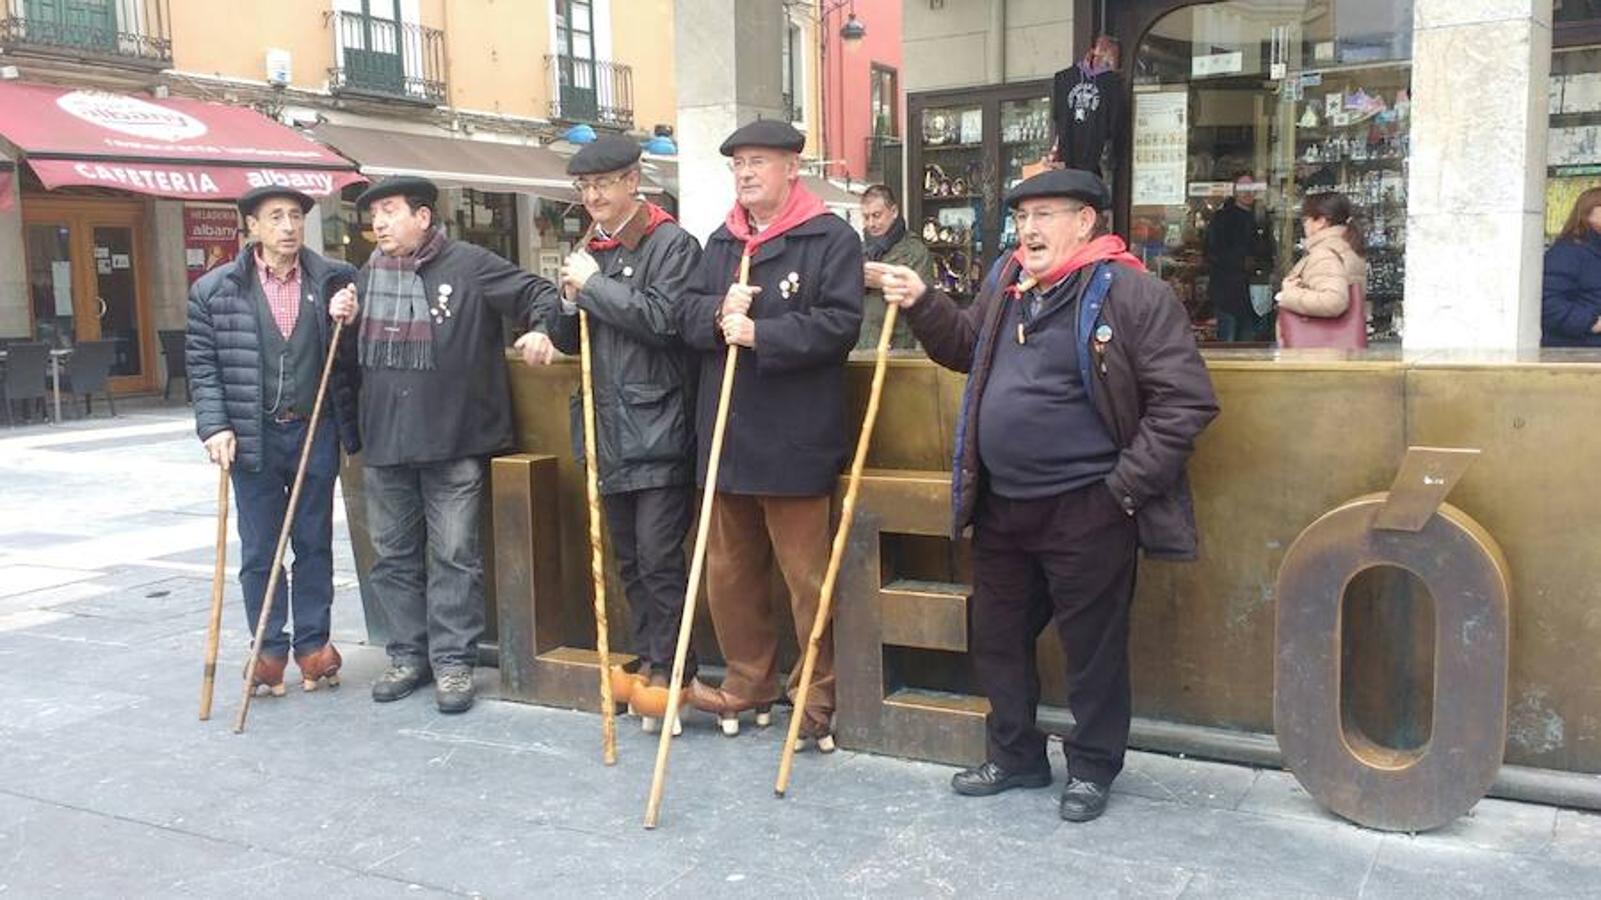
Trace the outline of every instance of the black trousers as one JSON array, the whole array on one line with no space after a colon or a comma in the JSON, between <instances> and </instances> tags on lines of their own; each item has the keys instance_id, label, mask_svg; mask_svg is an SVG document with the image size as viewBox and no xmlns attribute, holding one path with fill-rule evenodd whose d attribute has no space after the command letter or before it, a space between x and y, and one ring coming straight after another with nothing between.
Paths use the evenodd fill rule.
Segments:
<instances>
[{"instance_id":1,"label":"black trousers","mask_svg":"<svg viewBox=\"0 0 1601 900\"><path fill-rule=\"evenodd\" d=\"M613 551L632 614L633 650L654 670L672 671L687 581L684 543L691 519L692 491L687 485L606 495L603 500ZM696 671L692 653L686 664L686 677Z\"/></svg>"},{"instance_id":2,"label":"black trousers","mask_svg":"<svg viewBox=\"0 0 1601 900\"><path fill-rule=\"evenodd\" d=\"M1036 640L1054 617L1066 658L1070 709L1077 724L1063 740L1071 776L1108 785L1122 769L1132 712L1128 648L1129 616L1137 565L1137 531L1134 519L1122 512L1106 485L1098 482L1054 497L1034 500L1011 500L989 493L980 499L973 541L974 594L969 609L969 646L977 677L992 706L987 723L988 758L1010 770L1035 770L1047 766L1044 734L1035 726L1040 687L1036 659Z\"/></svg>"}]
</instances>

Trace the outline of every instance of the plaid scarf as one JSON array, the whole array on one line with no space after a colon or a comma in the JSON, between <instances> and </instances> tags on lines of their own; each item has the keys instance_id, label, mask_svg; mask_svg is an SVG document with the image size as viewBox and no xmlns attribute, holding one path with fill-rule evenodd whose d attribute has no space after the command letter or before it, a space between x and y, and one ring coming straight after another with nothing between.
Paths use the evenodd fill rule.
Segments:
<instances>
[{"instance_id":1,"label":"plaid scarf","mask_svg":"<svg viewBox=\"0 0 1601 900\"><path fill-rule=\"evenodd\" d=\"M442 229L432 228L414 254L390 257L375 249L368 262L365 288L362 293L366 308L359 339L359 360L362 365L373 368L430 370L434 368L432 315L424 282L417 271L437 256L448 241Z\"/></svg>"}]
</instances>

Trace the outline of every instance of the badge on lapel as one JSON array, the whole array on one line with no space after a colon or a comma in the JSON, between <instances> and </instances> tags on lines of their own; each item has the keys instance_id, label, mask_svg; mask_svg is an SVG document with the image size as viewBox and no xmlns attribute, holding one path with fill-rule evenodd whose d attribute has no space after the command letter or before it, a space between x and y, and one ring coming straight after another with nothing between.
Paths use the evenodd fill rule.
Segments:
<instances>
[{"instance_id":1,"label":"badge on lapel","mask_svg":"<svg viewBox=\"0 0 1601 900\"><path fill-rule=\"evenodd\" d=\"M452 316L452 311L449 306L450 299L453 292L453 287L447 283L439 285L435 302L431 312L436 325L443 324L445 320Z\"/></svg>"},{"instance_id":2,"label":"badge on lapel","mask_svg":"<svg viewBox=\"0 0 1601 900\"><path fill-rule=\"evenodd\" d=\"M779 289L781 297L785 300L790 299L792 295L798 293L800 285L800 280L797 272L792 271L779 283Z\"/></svg>"}]
</instances>

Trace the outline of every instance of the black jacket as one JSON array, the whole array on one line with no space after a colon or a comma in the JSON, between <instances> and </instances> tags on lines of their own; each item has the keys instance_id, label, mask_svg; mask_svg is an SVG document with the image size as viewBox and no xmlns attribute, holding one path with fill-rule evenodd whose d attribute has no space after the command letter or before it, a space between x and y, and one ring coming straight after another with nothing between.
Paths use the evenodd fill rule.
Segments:
<instances>
[{"instance_id":1,"label":"black jacket","mask_svg":"<svg viewBox=\"0 0 1601 900\"><path fill-rule=\"evenodd\" d=\"M716 489L730 493L808 496L832 493L847 455L845 363L860 331L864 288L862 246L858 235L842 218L825 213L760 246L751 264L750 283L762 287L750 310L756 325L756 349L740 350ZM697 407L698 457L697 480L703 487L726 351L716 319L727 289L737 279L743 245L724 225L710 236L693 285L680 306L680 331L687 345L700 352L701 365Z\"/></svg>"},{"instance_id":2,"label":"black jacket","mask_svg":"<svg viewBox=\"0 0 1601 900\"><path fill-rule=\"evenodd\" d=\"M1582 242L1560 237L1546 252L1544 259L1542 302L1542 347L1601 347L1601 335L1590 330L1601 317L1601 236L1591 234Z\"/></svg>"},{"instance_id":3,"label":"black jacket","mask_svg":"<svg viewBox=\"0 0 1601 900\"><path fill-rule=\"evenodd\" d=\"M1222 205L1214 215L1206 231L1206 256L1210 264L1209 296L1216 311L1255 318L1249 295L1251 276L1271 270L1274 244L1265 227L1257 222L1254 214L1231 199Z\"/></svg>"},{"instance_id":4,"label":"black jacket","mask_svg":"<svg viewBox=\"0 0 1601 900\"><path fill-rule=\"evenodd\" d=\"M1191 332L1187 313L1168 285L1153 276L1107 262L1094 272L1080 304L1081 363L1094 407L1122 452L1105 483L1122 508L1137 517L1140 546L1152 558L1193 559L1198 549L1197 529L1185 468L1197 437L1217 414L1218 405L1208 373ZM984 479L978 452L977 415L994 356L995 342L1009 337L996 334L1006 296L998 286L989 286L964 310L939 290L931 289L907 312L910 325L932 359L947 368L970 373L957 428L953 490L953 536L971 523ZM1011 285L1017 280L1017 263L1007 261L998 285ZM1095 279L1106 279L1099 302L1094 300ZM1094 337L1103 325L1108 340L1102 345Z\"/></svg>"},{"instance_id":5,"label":"black jacket","mask_svg":"<svg viewBox=\"0 0 1601 900\"><path fill-rule=\"evenodd\" d=\"M263 463L261 439L264 419L260 341L254 286L258 278L254 243L244 248L232 263L220 266L199 279L190 290L187 316L186 363L196 416L196 432L202 441L231 428L238 440L235 464L246 471L259 471ZM351 455L359 451L357 396L361 380L356 351L356 329L348 326L342 333L324 405L330 409L344 450ZM329 259L303 248L299 254L303 292L311 299L299 314L316 316L320 346L326 347L331 339L333 324L327 313L329 300L338 290L356 280L356 270L344 262Z\"/></svg>"},{"instance_id":6,"label":"black jacket","mask_svg":"<svg viewBox=\"0 0 1601 900\"><path fill-rule=\"evenodd\" d=\"M361 425L364 466L416 465L491 455L513 447L513 421L508 379L503 317L530 328L543 328L550 309L559 299L550 281L529 273L488 250L459 240L449 240L439 254L418 270L428 298L435 303L446 285L451 316L433 327L434 369L420 370L363 367ZM365 267L357 287L366 291Z\"/></svg>"},{"instance_id":7,"label":"black jacket","mask_svg":"<svg viewBox=\"0 0 1601 900\"><path fill-rule=\"evenodd\" d=\"M647 234L647 211L642 208L617 236L622 246L593 253L601 270L587 282L575 301L588 314L599 450L599 486L604 495L691 483L695 445L691 416L696 361L678 337L678 307L702 253L696 240L674 222L664 222ZM571 356L580 352L579 315L564 313L557 305L547 318L547 331L557 348ZM582 388L571 397L574 454L583 459Z\"/></svg>"}]
</instances>

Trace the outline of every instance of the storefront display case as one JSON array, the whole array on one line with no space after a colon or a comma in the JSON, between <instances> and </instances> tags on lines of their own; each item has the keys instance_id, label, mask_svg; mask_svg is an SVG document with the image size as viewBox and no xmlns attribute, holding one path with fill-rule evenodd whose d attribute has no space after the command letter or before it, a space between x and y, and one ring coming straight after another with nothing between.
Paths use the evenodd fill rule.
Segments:
<instances>
[{"instance_id":1,"label":"storefront display case","mask_svg":"<svg viewBox=\"0 0 1601 900\"><path fill-rule=\"evenodd\" d=\"M1038 81L966 90L908 95L909 117L915 130L909 145L905 211L909 228L929 245L939 286L963 304L972 300L993 260L1015 241L1003 203L1005 192L1022 179L1024 167L1038 162L1051 148L1049 81Z\"/></svg>"}]
</instances>

